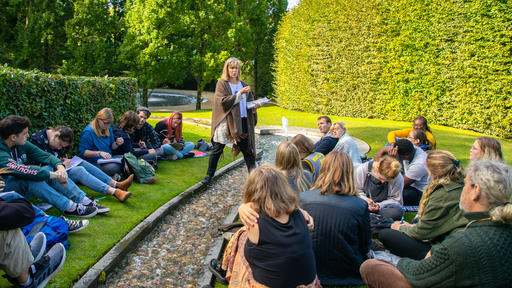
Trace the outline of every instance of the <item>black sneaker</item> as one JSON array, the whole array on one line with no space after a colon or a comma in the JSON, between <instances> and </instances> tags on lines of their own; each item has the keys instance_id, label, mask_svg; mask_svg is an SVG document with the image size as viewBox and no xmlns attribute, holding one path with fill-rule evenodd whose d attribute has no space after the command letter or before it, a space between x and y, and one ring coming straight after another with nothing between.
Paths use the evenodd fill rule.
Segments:
<instances>
[{"instance_id":1,"label":"black sneaker","mask_svg":"<svg viewBox=\"0 0 512 288\"><path fill-rule=\"evenodd\" d=\"M44 233L42 232L38 232L33 238L29 245L32 254L35 262L37 261L43 256L46 249L46 237Z\"/></svg>"},{"instance_id":2,"label":"black sneaker","mask_svg":"<svg viewBox=\"0 0 512 288\"><path fill-rule=\"evenodd\" d=\"M89 221L87 220L71 220L64 217L61 217L67 222L68 226L68 233L75 233L85 229L89 224Z\"/></svg>"},{"instance_id":3,"label":"black sneaker","mask_svg":"<svg viewBox=\"0 0 512 288\"><path fill-rule=\"evenodd\" d=\"M99 205L95 199L91 197L87 197L91 200L91 203L87 205L83 205L88 207L93 206L91 207L96 207L98 210L97 214L104 214L110 212L110 208Z\"/></svg>"},{"instance_id":4,"label":"black sneaker","mask_svg":"<svg viewBox=\"0 0 512 288\"><path fill-rule=\"evenodd\" d=\"M205 178L200 181L203 185L207 185L211 183L212 179L212 176L208 175Z\"/></svg>"},{"instance_id":5,"label":"black sneaker","mask_svg":"<svg viewBox=\"0 0 512 288\"><path fill-rule=\"evenodd\" d=\"M41 259L34 263L30 270L31 274L32 282L28 287L35 287L40 288L45 287L48 282L62 267L65 261L66 256L66 252L64 247L61 243L57 243L49 250L47 254L42 257Z\"/></svg>"},{"instance_id":6,"label":"black sneaker","mask_svg":"<svg viewBox=\"0 0 512 288\"><path fill-rule=\"evenodd\" d=\"M98 209L96 207L92 206L86 206L81 204L77 204L77 208L73 211L71 212L65 211L64 214L68 216L81 217L86 218L90 218L94 216L98 213Z\"/></svg>"}]
</instances>

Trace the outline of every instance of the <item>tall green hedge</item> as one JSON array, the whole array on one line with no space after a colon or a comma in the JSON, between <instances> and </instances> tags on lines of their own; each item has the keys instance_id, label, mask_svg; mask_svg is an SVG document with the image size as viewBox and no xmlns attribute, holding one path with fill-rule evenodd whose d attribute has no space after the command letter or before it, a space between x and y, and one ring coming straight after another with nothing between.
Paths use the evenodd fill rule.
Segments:
<instances>
[{"instance_id":1,"label":"tall green hedge","mask_svg":"<svg viewBox=\"0 0 512 288\"><path fill-rule=\"evenodd\" d=\"M126 111L136 107L136 79L130 78L103 78L79 77L48 74L37 71L26 71L0 66L0 119L10 114L15 114L26 116L31 120L34 130L57 125L69 125L75 133L75 144L77 144L81 131L95 116L98 111L106 106L112 108L116 118Z\"/></svg>"},{"instance_id":2,"label":"tall green hedge","mask_svg":"<svg viewBox=\"0 0 512 288\"><path fill-rule=\"evenodd\" d=\"M302 0L298 7L292 10L283 20L276 39L275 88L277 101L281 106L298 110L333 114L352 117L364 117L408 121L422 114L432 123L479 131L512 139L512 3L507 0L468 1L452 0Z\"/></svg>"}]
</instances>

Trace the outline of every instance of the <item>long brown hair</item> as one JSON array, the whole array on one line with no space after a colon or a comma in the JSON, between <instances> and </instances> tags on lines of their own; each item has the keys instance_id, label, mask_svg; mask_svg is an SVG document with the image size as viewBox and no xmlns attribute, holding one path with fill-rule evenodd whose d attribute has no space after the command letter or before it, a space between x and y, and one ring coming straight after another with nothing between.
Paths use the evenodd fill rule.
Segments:
<instances>
[{"instance_id":1,"label":"long brown hair","mask_svg":"<svg viewBox=\"0 0 512 288\"><path fill-rule=\"evenodd\" d=\"M171 138L174 133L174 138L177 142L181 140L182 136L182 126L183 122L182 118L182 113L178 111L174 111L169 118L165 120L165 123L167 127L167 134L166 138L171 139ZM172 120L176 118L182 120L179 125L175 128L173 128L172 124Z\"/></svg>"},{"instance_id":2,"label":"long brown hair","mask_svg":"<svg viewBox=\"0 0 512 288\"><path fill-rule=\"evenodd\" d=\"M263 164L251 172L246 182L244 189L244 203L253 202L257 211L264 211L271 217L277 217L283 214L290 214L299 208L299 197L290 187L283 174L276 168L269 164Z\"/></svg>"},{"instance_id":3,"label":"long brown hair","mask_svg":"<svg viewBox=\"0 0 512 288\"><path fill-rule=\"evenodd\" d=\"M453 154L447 151L441 150L432 150L427 153L426 166L430 174L431 180L423 193L419 206L418 215L421 217L424 211L427 202L432 192L440 185L445 185L452 182L459 183L463 183L465 175L464 170L459 160L457 160Z\"/></svg>"},{"instance_id":4,"label":"long brown hair","mask_svg":"<svg viewBox=\"0 0 512 288\"><path fill-rule=\"evenodd\" d=\"M124 131L130 133L132 133L133 129L137 126L140 120L138 116L135 112L130 110L131 111L127 111L119 118L118 123L119 127Z\"/></svg>"},{"instance_id":5,"label":"long brown hair","mask_svg":"<svg viewBox=\"0 0 512 288\"><path fill-rule=\"evenodd\" d=\"M93 120L90 124L94 132L97 137L107 137L111 136L109 131L108 126L103 130L100 128L99 121L103 121L111 123L109 125L113 124L114 119L112 111L110 108L103 108L98 112Z\"/></svg>"},{"instance_id":6,"label":"long brown hair","mask_svg":"<svg viewBox=\"0 0 512 288\"><path fill-rule=\"evenodd\" d=\"M285 176L290 177L296 179L296 184L299 190L297 193L303 192L309 189L311 185L305 177L301 164L299 153L295 145L294 145L289 142L282 142L278 145L276 153L275 162L276 167L282 171Z\"/></svg>"},{"instance_id":7,"label":"long brown hair","mask_svg":"<svg viewBox=\"0 0 512 288\"><path fill-rule=\"evenodd\" d=\"M480 148L482 152L482 157L479 158L482 159L486 159L494 161L502 162L504 163L505 161L502 154L501 145L499 141L494 138L490 137L480 137L476 139L476 140L480 146Z\"/></svg>"},{"instance_id":8,"label":"long brown hair","mask_svg":"<svg viewBox=\"0 0 512 288\"><path fill-rule=\"evenodd\" d=\"M313 141L309 138L301 134L297 134L289 141L296 146L300 154L308 155L314 152L314 145Z\"/></svg>"},{"instance_id":9,"label":"long brown hair","mask_svg":"<svg viewBox=\"0 0 512 288\"><path fill-rule=\"evenodd\" d=\"M320 194L324 195L328 193L353 196L358 195L354 182L353 165L350 157L343 151L331 151L325 158L320 169L319 175L312 189L320 189Z\"/></svg>"}]
</instances>

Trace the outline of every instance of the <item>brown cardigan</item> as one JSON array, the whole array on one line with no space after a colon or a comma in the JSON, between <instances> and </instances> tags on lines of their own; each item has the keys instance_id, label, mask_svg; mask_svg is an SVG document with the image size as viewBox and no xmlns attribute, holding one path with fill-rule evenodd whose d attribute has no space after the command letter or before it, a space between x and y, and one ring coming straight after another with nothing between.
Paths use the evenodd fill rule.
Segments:
<instances>
[{"instance_id":1,"label":"brown cardigan","mask_svg":"<svg viewBox=\"0 0 512 288\"><path fill-rule=\"evenodd\" d=\"M212 143L216 125L217 126L225 117L226 121L227 127L226 135L229 140L235 142L239 142L242 137L245 138L245 135L242 135L242 124L240 110L240 103L234 104L236 97L232 92L228 82L221 79L217 82L215 91L212 116L211 131L211 139ZM247 111L248 136L249 144L249 153L255 156L255 143L254 128L257 122L257 116L256 109L252 108ZM239 147L235 144L233 148L236 156L240 152ZM254 100L252 92L249 92L246 100L250 101ZM246 82L241 81L243 87L247 86Z\"/></svg>"}]
</instances>

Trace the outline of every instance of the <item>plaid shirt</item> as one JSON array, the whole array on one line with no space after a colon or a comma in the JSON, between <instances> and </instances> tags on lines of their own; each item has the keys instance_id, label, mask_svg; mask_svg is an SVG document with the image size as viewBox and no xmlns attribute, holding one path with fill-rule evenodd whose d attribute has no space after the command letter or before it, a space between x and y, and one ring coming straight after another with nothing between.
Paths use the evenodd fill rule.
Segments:
<instances>
[{"instance_id":1,"label":"plaid shirt","mask_svg":"<svg viewBox=\"0 0 512 288\"><path fill-rule=\"evenodd\" d=\"M160 148L161 146L161 142L159 136L150 124L146 122L140 129L136 128L132 134L130 134L130 137L132 141L132 145L137 148L140 140L144 141L146 144L147 149L153 149Z\"/></svg>"}]
</instances>

